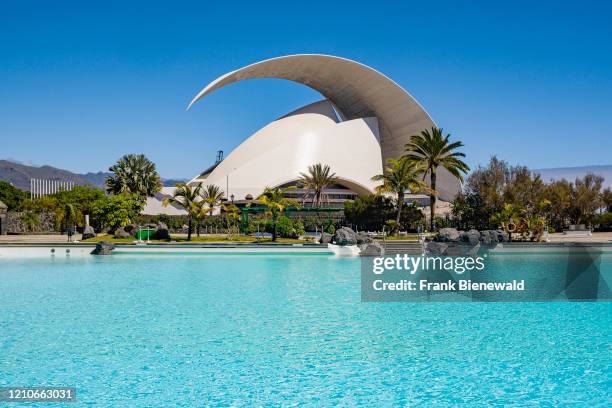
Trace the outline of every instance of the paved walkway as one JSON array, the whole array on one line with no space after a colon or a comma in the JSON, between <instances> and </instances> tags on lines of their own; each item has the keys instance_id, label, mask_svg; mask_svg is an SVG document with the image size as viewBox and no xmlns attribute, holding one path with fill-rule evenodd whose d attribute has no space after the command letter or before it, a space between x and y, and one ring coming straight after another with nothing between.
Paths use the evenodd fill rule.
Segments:
<instances>
[{"instance_id":1,"label":"paved walkway","mask_svg":"<svg viewBox=\"0 0 612 408\"><path fill-rule=\"evenodd\" d=\"M559 233L550 234L549 237L550 242L557 242L561 243L564 242L587 243L603 243L612 243L612 232L596 232L589 236L580 237L578 236L570 236Z\"/></svg>"},{"instance_id":2,"label":"paved walkway","mask_svg":"<svg viewBox=\"0 0 612 408\"><path fill-rule=\"evenodd\" d=\"M0 235L0 244L5 243L67 243L68 239L67 235L63 235L57 234L59 235ZM82 234L78 234L73 237L77 240L80 240Z\"/></svg>"}]
</instances>

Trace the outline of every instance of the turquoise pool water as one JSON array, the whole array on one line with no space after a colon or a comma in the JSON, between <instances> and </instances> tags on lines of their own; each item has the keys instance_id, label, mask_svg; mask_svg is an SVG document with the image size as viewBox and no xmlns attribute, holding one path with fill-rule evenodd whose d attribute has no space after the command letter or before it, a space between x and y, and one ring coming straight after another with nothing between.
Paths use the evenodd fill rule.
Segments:
<instances>
[{"instance_id":1,"label":"turquoise pool water","mask_svg":"<svg viewBox=\"0 0 612 408\"><path fill-rule=\"evenodd\" d=\"M102 406L242 406L304 403L316 406L392 405L427 406L510 404L525 406L576 404L583 406L610 406L612 379L612 303L360 303L359 260L316 256L120 256L65 259L0 260L0 386L76 386L78 405L95 404Z\"/></svg>"}]
</instances>

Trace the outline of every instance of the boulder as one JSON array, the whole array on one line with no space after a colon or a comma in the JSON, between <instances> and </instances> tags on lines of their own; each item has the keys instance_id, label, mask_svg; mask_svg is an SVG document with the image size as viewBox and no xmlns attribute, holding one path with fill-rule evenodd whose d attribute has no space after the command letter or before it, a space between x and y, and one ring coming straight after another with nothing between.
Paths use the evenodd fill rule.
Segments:
<instances>
[{"instance_id":1,"label":"boulder","mask_svg":"<svg viewBox=\"0 0 612 408\"><path fill-rule=\"evenodd\" d=\"M95 249L91 252L91 254L96 255L110 255L112 251L114 248L114 244L108 241L101 241L96 244L96 245Z\"/></svg>"},{"instance_id":2,"label":"boulder","mask_svg":"<svg viewBox=\"0 0 612 408\"><path fill-rule=\"evenodd\" d=\"M366 234L362 232L356 234L357 245L367 244L369 243L373 243L374 241L371 237Z\"/></svg>"},{"instance_id":3,"label":"boulder","mask_svg":"<svg viewBox=\"0 0 612 408\"><path fill-rule=\"evenodd\" d=\"M448 248L448 244L440 242L427 242L425 246L425 250L428 255L444 255L446 252Z\"/></svg>"},{"instance_id":4,"label":"boulder","mask_svg":"<svg viewBox=\"0 0 612 408\"><path fill-rule=\"evenodd\" d=\"M461 241L468 243L471 245L477 245L480 241L480 232L474 229L468 230L470 231L460 233Z\"/></svg>"},{"instance_id":5,"label":"boulder","mask_svg":"<svg viewBox=\"0 0 612 408\"><path fill-rule=\"evenodd\" d=\"M153 237L153 239L162 240L169 240L171 239L169 231L167 228L158 228L154 234Z\"/></svg>"},{"instance_id":6,"label":"boulder","mask_svg":"<svg viewBox=\"0 0 612 408\"><path fill-rule=\"evenodd\" d=\"M382 245L376 242L368 242L370 243L366 243L359 245L360 251L360 256L380 256L384 255L384 249Z\"/></svg>"},{"instance_id":7,"label":"boulder","mask_svg":"<svg viewBox=\"0 0 612 408\"><path fill-rule=\"evenodd\" d=\"M497 231L491 230L484 230L480 232L480 240L482 244L489 245L493 245L498 243L499 241Z\"/></svg>"},{"instance_id":8,"label":"boulder","mask_svg":"<svg viewBox=\"0 0 612 408\"><path fill-rule=\"evenodd\" d=\"M506 231L502 230L496 230L497 236L499 242L509 242L509 235Z\"/></svg>"},{"instance_id":9,"label":"boulder","mask_svg":"<svg viewBox=\"0 0 612 408\"><path fill-rule=\"evenodd\" d=\"M129 224L125 226L124 225L123 230L126 232L130 234L134 234L137 232L138 228L138 226L134 224Z\"/></svg>"},{"instance_id":10,"label":"boulder","mask_svg":"<svg viewBox=\"0 0 612 408\"><path fill-rule=\"evenodd\" d=\"M82 237L81 239L83 240L92 238L96 237L96 234L94 228L90 226L86 226L83 231Z\"/></svg>"},{"instance_id":11,"label":"boulder","mask_svg":"<svg viewBox=\"0 0 612 408\"><path fill-rule=\"evenodd\" d=\"M489 245L492 243L491 234L490 236L489 231L485 230L480 232L480 241L482 244Z\"/></svg>"},{"instance_id":12,"label":"boulder","mask_svg":"<svg viewBox=\"0 0 612 408\"><path fill-rule=\"evenodd\" d=\"M333 238L333 242L338 245L342 246L351 245L357 245L357 240L356 233L350 228L346 227L342 227L335 231Z\"/></svg>"},{"instance_id":13,"label":"boulder","mask_svg":"<svg viewBox=\"0 0 612 408\"><path fill-rule=\"evenodd\" d=\"M323 244L328 244L332 242L333 237L331 234L324 232L321 235L319 242Z\"/></svg>"},{"instance_id":14,"label":"boulder","mask_svg":"<svg viewBox=\"0 0 612 408\"><path fill-rule=\"evenodd\" d=\"M114 236L114 238L121 239L129 238L133 236L128 232L125 230L125 226L124 228L119 228L115 231Z\"/></svg>"},{"instance_id":15,"label":"boulder","mask_svg":"<svg viewBox=\"0 0 612 408\"><path fill-rule=\"evenodd\" d=\"M460 234L458 230L454 228L443 228L439 230L438 237L438 241L441 242L456 242L460 240Z\"/></svg>"}]
</instances>

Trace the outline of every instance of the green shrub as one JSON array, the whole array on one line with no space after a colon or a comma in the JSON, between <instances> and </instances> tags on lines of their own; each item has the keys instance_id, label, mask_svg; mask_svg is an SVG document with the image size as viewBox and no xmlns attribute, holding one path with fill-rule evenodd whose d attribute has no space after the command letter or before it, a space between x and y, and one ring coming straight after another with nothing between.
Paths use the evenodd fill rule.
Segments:
<instances>
[{"instance_id":1,"label":"green shrub","mask_svg":"<svg viewBox=\"0 0 612 408\"><path fill-rule=\"evenodd\" d=\"M11 184L5 181L0 181L0 200L7 206L9 211L17 211L21 210L23 202L29 197L27 193L15 187Z\"/></svg>"}]
</instances>

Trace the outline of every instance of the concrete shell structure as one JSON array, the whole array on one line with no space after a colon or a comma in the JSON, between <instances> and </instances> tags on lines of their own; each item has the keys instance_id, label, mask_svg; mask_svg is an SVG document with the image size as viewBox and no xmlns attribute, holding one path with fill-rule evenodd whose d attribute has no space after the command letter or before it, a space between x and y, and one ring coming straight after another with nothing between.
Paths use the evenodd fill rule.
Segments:
<instances>
[{"instance_id":1,"label":"concrete shell structure","mask_svg":"<svg viewBox=\"0 0 612 408\"><path fill-rule=\"evenodd\" d=\"M358 194L372 192L375 186L370 177L381 172L386 159L401 157L409 137L435 125L432 119L413 97L393 81L374 69L354 61L333 56L308 54L285 56L262 61L223 75L202 89L191 102L189 107L205 96L222 87L242 80L260 78L280 78L300 83L319 91L327 99L304 107L269 124L250 137L217 166L193 179L193 183L200 182L222 186L230 185L228 195L232 194L241 199L247 194L255 196L261 193L265 186L275 187L294 180L312 164L319 163L328 164L341 180L343 185ZM460 183L443 169L438 169L438 190L443 200L449 200L459 191Z\"/></svg>"}]
</instances>

